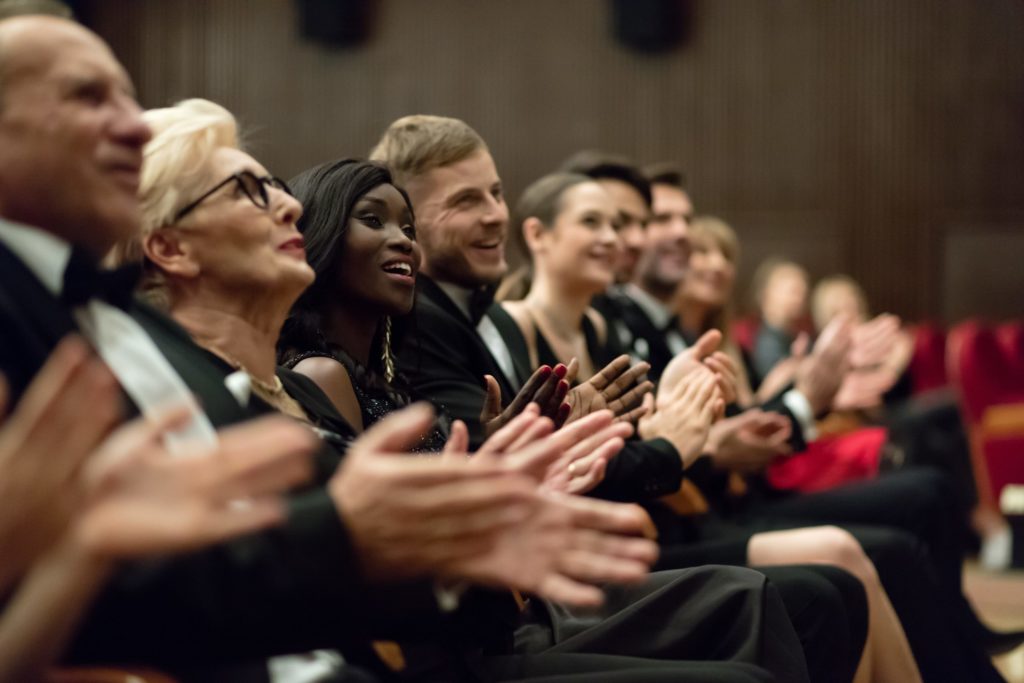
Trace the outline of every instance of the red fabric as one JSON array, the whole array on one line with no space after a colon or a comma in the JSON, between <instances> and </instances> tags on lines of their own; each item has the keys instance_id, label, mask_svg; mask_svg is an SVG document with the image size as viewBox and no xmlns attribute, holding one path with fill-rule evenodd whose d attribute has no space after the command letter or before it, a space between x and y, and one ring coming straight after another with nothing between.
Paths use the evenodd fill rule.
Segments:
<instances>
[{"instance_id":1,"label":"red fabric","mask_svg":"<svg viewBox=\"0 0 1024 683\"><path fill-rule=\"evenodd\" d=\"M946 367L946 335L943 329L937 325L930 323L922 323L913 328L914 348L909 367L913 388L913 393L918 394L945 387L949 384Z\"/></svg>"},{"instance_id":2,"label":"red fabric","mask_svg":"<svg viewBox=\"0 0 1024 683\"><path fill-rule=\"evenodd\" d=\"M795 490L807 493L831 489L845 483L873 478L878 473L881 450L888 436L886 428L873 427L859 429L851 433L821 438L809 444L806 451L776 460L767 470L767 480L772 487L782 490Z\"/></svg>"},{"instance_id":3,"label":"red fabric","mask_svg":"<svg viewBox=\"0 0 1024 683\"><path fill-rule=\"evenodd\" d=\"M950 374L958 391L962 412L969 428L983 437L978 442L988 475L993 500L997 501L1004 486L1011 483L1024 483L1024 435L1003 435L997 438L986 437L979 429L987 410L994 406L1024 403L1024 334L1021 323L1011 323L1000 327L998 331L978 321L968 321L951 330L949 342L949 360Z\"/></svg>"}]
</instances>

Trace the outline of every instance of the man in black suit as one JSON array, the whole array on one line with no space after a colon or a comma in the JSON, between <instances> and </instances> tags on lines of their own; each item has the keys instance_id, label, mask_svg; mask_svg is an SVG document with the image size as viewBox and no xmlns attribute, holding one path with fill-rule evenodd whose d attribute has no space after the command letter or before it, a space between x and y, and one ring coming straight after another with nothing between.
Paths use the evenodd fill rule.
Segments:
<instances>
[{"instance_id":1,"label":"man in black suit","mask_svg":"<svg viewBox=\"0 0 1024 683\"><path fill-rule=\"evenodd\" d=\"M434 642L449 629L450 591L440 591L432 578L440 567L436 548L429 548L432 524L469 532L480 523L458 505L471 484L496 519L516 487L515 475L413 459L397 459L380 455L415 438L399 420L356 442L343 468L319 487L290 496L290 517L283 527L172 560L125 567L111 582L84 621L68 657L75 662L132 661L196 674L195 669L234 668L217 680L241 680L238 665L277 654L350 645L358 653L370 638L414 637ZM76 330L86 337L120 382L130 410L152 415L168 401L200 394L206 410L194 406L187 422L173 436L178 451L216 449L216 426L248 419L267 410L253 402L244 407L223 387L223 372L168 318L131 300L132 282L124 273L102 273L95 264L114 243L131 235L139 225L138 182L143 147L150 137L124 70L98 36L71 22L54 18L24 17L0 22L0 330L0 369L6 376L15 402L60 338ZM424 465L441 474L437 500L410 516L392 493L421 480ZM402 548L382 548L375 539L388 526L424 539ZM344 490L360 490L361 512L353 514ZM491 529L478 537L487 548L502 539ZM759 680L756 668L747 679L742 669L733 680Z\"/></svg>"}]
</instances>

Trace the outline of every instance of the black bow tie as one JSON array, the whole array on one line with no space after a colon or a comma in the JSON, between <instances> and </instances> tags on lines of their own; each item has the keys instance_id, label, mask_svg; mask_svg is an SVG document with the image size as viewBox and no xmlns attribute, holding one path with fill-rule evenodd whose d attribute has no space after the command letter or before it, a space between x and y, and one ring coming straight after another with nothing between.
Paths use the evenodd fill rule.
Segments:
<instances>
[{"instance_id":1,"label":"black bow tie","mask_svg":"<svg viewBox=\"0 0 1024 683\"><path fill-rule=\"evenodd\" d=\"M473 290L469 300L469 316L472 324L475 328L480 322L493 302L496 290L496 286L488 286Z\"/></svg>"},{"instance_id":2,"label":"black bow tie","mask_svg":"<svg viewBox=\"0 0 1024 683\"><path fill-rule=\"evenodd\" d=\"M98 268L95 260L85 252L74 248L64 273L61 300L67 305L72 308L85 303L92 299L99 299L123 309L127 309L131 303L135 287L141 274L141 267L137 264L132 264L113 270L102 270Z\"/></svg>"}]
</instances>

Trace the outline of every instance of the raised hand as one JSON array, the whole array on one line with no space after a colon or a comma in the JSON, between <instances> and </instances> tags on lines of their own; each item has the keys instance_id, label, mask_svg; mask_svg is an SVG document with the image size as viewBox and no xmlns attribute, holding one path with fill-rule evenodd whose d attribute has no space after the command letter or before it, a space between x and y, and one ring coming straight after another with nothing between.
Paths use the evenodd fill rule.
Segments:
<instances>
[{"instance_id":1,"label":"raised hand","mask_svg":"<svg viewBox=\"0 0 1024 683\"><path fill-rule=\"evenodd\" d=\"M502 399L500 387L493 376L485 375L486 396L479 420L484 425L485 433L490 436L503 427L532 403L537 405L541 414L550 418L558 425L562 424L569 415L570 408L565 400L570 384L565 379L568 369L565 365L559 364L552 368L546 365L540 367L530 377L506 408L502 409Z\"/></svg>"},{"instance_id":2,"label":"raised hand","mask_svg":"<svg viewBox=\"0 0 1024 683\"><path fill-rule=\"evenodd\" d=\"M612 411L616 418L632 424L646 412L641 403L644 395L650 392L654 387L653 383L647 380L639 381L651 367L646 361L630 367L630 356L623 354L615 359L586 381L569 390L567 400L571 409L565 421L567 424L594 412L607 409ZM569 364L567 378L571 383L578 367L578 361L574 359Z\"/></svg>"},{"instance_id":3,"label":"raised hand","mask_svg":"<svg viewBox=\"0 0 1024 683\"><path fill-rule=\"evenodd\" d=\"M676 448L685 466L689 466L703 451L711 425L715 419L724 409L724 403L715 373L704 365L685 375L673 386L659 388L657 399L647 403L654 409L639 421L638 433L643 439L665 438Z\"/></svg>"},{"instance_id":4,"label":"raised hand","mask_svg":"<svg viewBox=\"0 0 1024 683\"><path fill-rule=\"evenodd\" d=\"M854 369L873 369L886 363L898 342L902 323L898 317L890 314L881 314L870 320L853 327L851 331L851 345L849 355L850 366Z\"/></svg>"},{"instance_id":5,"label":"raised hand","mask_svg":"<svg viewBox=\"0 0 1024 683\"><path fill-rule=\"evenodd\" d=\"M577 494L585 493L597 485L603 478L607 461L620 451L633 429L628 423L615 420L611 411L599 411L576 421L556 432L551 420L541 417L535 405L531 404L518 416L488 439L471 459L472 466L489 465L500 463L508 469L527 474L548 489ZM467 456L468 434L464 424L456 420L443 453L443 457L464 460Z\"/></svg>"},{"instance_id":6,"label":"raised hand","mask_svg":"<svg viewBox=\"0 0 1024 683\"><path fill-rule=\"evenodd\" d=\"M750 409L736 416L719 421L711 427L706 448L716 467L744 474L760 472L777 457L792 452L788 442L791 432L791 424L787 418L776 413L764 412L758 409Z\"/></svg>"},{"instance_id":7,"label":"raised hand","mask_svg":"<svg viewBox=\"0 0 1024 683\"><path fill-rule=\"evenodd\" d=\"M0 589L4 588L63 533L78 503L77 480L84 462L120 419L120 400L116 381L102 363L93 357L84 343L78 337L69 337L59 344L0 429L0 534L0 551L4 559L0 564ZM6 389L0 381L0 413L6 405Z\"/></svg>"},{"instance_id":8,"label":"raised hand","mask_svg":"<svg viewBox=\"0 0 1024 683\"><path fill-rule=\"evenodd\" d=\"M449 564L445 571L447 575L488 585L519 589L555 601L578 606L596 606L603 601L603 593L594 584L608 583L632 583L642 581L657 556L657 544L641 536L649 525L649 517L638 507L548 492L539 496L539 504L526 519L503 534L496 545L489 552Z\"/></svg>"},{"instance_id":9,"label":"raised hand","mask_svg":"<svg viewBox=\"0 0 1024 683\"><path fill-rule=\"evenodd\" d=\"M821 414L829 408L846 374L848 367L848 357L852 340L852 322L849 317L842 316L834 319L824 328L817 340L811 353L800 361L795 378L795 388L803 394L810 404L816 416Z\"/></svg>"},{"instance_id":10,"label":"raised hand","mask_svg":"<svg viewBox=\"0 0 1024 683\"><path fill-rule=\"evenodd\" d=\"M392 580L437 574L438 569L490 551L503 533L537 511L537 482L532 476L518 472L498 460L490 462L456 457L452 448L442 458L412 457L404 453L432 426L433 410L422 403L392 414L375 424L355 441L328 487L359 556L364 574L371 580Z\"/></svg>"},{"instance_id":11,"label":"raised hand","mask_svg":"<svg viewBox=\"0 0 1024 683\"><path fill-rule=\"evenodd\" d=\"M726 404L736 401L740 394L740 385L739 372L734 362L724 352L718 351L722 341L722 335L720 331L713 329L704 333L690 348L678 354L670 361L662 375L659 385L659 391L674 387L691 373L700 371L707 367L716 373L720 390L723 400Z\"/></svg>"},{"instance_id":12,"label":"raised hand","mask_svg":"<svg viewBox=\"0 0 1024 683\"><path fill-rule=\"evenodd\" d=\"M163 445L162 434L180 427L191 415L187 408L177 408L150 422L141 418L117 430L100 447L82 470L82 506L71 527L78 543L95 556L118 559L183 552L282 522L287 512L280 494L308 479L312 472L310 455L318 443L311 430L293 420L276 415L218 431L218 446L211 452L192 457L169 454Z\"/></svg>"}]
</instances>

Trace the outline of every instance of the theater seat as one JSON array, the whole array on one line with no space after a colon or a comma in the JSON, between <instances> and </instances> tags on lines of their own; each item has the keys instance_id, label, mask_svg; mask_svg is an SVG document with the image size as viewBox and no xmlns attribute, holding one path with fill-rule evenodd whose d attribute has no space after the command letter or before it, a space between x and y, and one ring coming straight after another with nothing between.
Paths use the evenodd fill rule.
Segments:
<instances>
[{"instance_id":1,"label":"theater seat","mask_svg":"<svg viewBox=\"0 0 1024 683\"><path fill-rule=\"evenodd\" d=\"M949 383L947 374L946 353L946 333L940 326L932 323L921 323L911 328L914 347L909 367L912 384L912 390L915 395L947 387Z\"/></svg>"},{"instance_id":2,"label":"theater seat","mask_svg":"<svg viewBox=\"0 0 1024 683\"><path fill-rule=\"evenodd\" d=\"M94 667L86 667L82 668L65 668L53 669L47 674L46 683L176 683L176 680L164 674L150 670L142 669L127 669Z\"/></svg>"},{"instance_id":3,"label":"theater seat","mask_svg":"<svg viewBox=\"0 0 1024 683\"><path fill-rule=\"evenodd\" d=\"M979 497L984 504L994 509L1003 488L1008 484L1024 484L1024 342L1020 322L1001 327L998 332L978 321L968 321L951 330L949 337L948 358L949 375L955 386L970 439Z\"/></svg>"}]
</instances>

